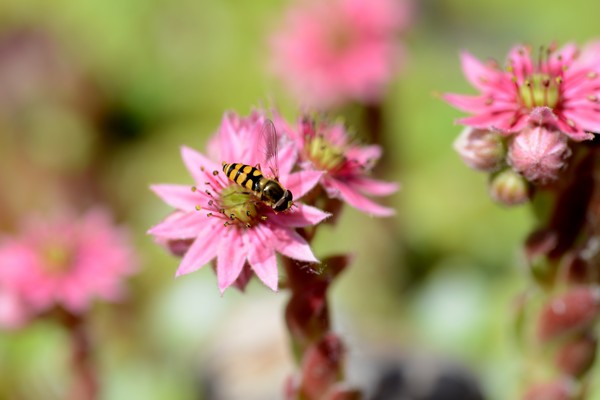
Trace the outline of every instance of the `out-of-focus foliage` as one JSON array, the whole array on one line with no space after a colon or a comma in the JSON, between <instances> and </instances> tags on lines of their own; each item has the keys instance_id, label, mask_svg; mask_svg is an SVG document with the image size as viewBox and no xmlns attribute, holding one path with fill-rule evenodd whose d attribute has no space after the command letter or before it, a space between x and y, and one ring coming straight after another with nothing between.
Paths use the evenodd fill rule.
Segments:
<instances>
[{"instance_id":1,"label":"out-of-focus foliage","mask_svg":"<svg viewBox=\"0 0 600 400\"><path fill-rule=\"evenodd\" d=\"M120 222L131 227L142 261L141 273L131 281L129 299L123 306L100 305L92 315L104 399L193 399L232 383L223 377L264 389L277 398L282 386L272 387L273 380L282 379L267 365L249 369L253 354L246 352L237 365L232 354L262 343L272 362L282 362L289 370L289 359L256 332L265 323L273 327L272 337L281 341L281 297L255 282L244 295L230 289L222 298L210 268L173 280L178 261L153 243L144 232L170 210L148 191L150 182L191 182L178 153L182 143L202 150L207 137L215 130L224 110L233 109L243 114L256 105L274 103L290 118L296 115L296 106L267 71L267 38L287 2L283 0L261 2L172 0L84 1L3 0L0 4L0 47L9 38L24 37L49 47L47 59L18 55L25 42L13 39L13 48L0 53L0 68L22 56L14 77L0 76L0 82L28 93L24 98L0 96L0 229L10 234L21 214L58 207L65 202L75 202L84 207L97 198L112 207ZM362 357L373 349L389 348L388 354L422 353L457 360L475 371L490 399L508 399L517 390L520 361L514 334L515 318L512 312L513 297L528 285L520 260L519 245L534 222L526 208L504 209L494 205L486 194L484 177L466 168L450 147L461 129L452 122L461 115L436 97L436 92L470 92L460 69L458 51L466 48L479 57L502 57L516 41L536 45L574 40L580 43L598 37L596 2L580 0L567 2L517 1L422 0L417 4L414 24L406 37L407 65L390 89L384 105L386 165L378 170L381 178L400 181L403 189L388 202L399 210L396 218L385 220L373 219L347 208L336 228L324 227L317 238L315 253L320 256L352 249L355 259L334 290L333 313L353 355ZM61 398L68 375L65 333L52 324L38 323L24 331L0 333L0 397ZM351 106L341 111L350 123L359 119ZM267 306L256 312L258 300ZM366 380L357 371L355 381Z\"/></svg>"}]
</instances>

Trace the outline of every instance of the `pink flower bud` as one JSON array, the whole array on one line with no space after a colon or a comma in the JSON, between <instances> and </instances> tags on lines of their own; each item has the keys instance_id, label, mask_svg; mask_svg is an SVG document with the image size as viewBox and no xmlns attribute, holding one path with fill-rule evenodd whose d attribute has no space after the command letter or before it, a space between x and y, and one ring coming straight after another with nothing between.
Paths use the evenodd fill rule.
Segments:
<instances>
[{"instance_id":1,"label":"pink flower bud","mask_svg":"<svg viewBox=\"0 0 600 400\"><path fill-rule=\"evenodd\" d=\"M499 169L504 161L506 152L502 137L498 133L486 130L478 129L468 127L463 130L461 134L454 143L454 148L459 154L462 159L470 168L484 172L493 172Z\"/></svg>"},{"instance_id":2,"label":"pink flower bud","mask_svg":"<svg viewBox=\"0 0 600 400\"><path fill-rule=\"evenodd\" d=\"M578 393L578 387L575 382L569 379L561 379L532 386L525 394L523 397L524 400L573 400Z\"/></svg>"},{"instance_id":3,"label":"pink flower bud","mask_svg":"<svg viewBox=\"0 0 600 400\"><path fill-rule=\"evenodd\" d=\"M516 171L520 173L528 180L532 182L544 184L557 179L561 170L566 166L565 160L572 154L567 143L567 137L558 131L551 131L541 126L537 126L530 128L526 128L514 137L509 146L508 157L508 162Z\"/></svg>"},{"instance_id":4,"label":"pink flower bud","mask_svg":"<svg viewBox=\"0 0 600 400\"><path fill-rule=\"evenodd\" d=\"M584 328L590 325L595 319L599 310L600 290L595 287L578 287L560 296L551 299L543 308L538 322L538 336L543 342L552 339L565 333Z\"/></svg>"},{"instance_id":5,"label":"pink flower bud","mask_svg":"<svg viewBox=\"0 0 600 400\"><path fill-rule=\"evenodd\" d=\"M509 206L513 206L525 203L529 200L529 186L526 180L521 175L510 169L505 170L500 172L492 177L489 188L489 193L493 200L503 205Z\"/></svg>"},{"instance_id":6,"label":"pink flower bud","mask_svg":"<svg viewBox=\"0 0 600 400\"><path fill-rule=\"evenodd\" d=\"M590 335L579 337L563 345L557 354L555 362L559 369L568 376L578 377L587 372L594 362L596 353L597 341L595 338Z\"/></svg>"}]
</instances>

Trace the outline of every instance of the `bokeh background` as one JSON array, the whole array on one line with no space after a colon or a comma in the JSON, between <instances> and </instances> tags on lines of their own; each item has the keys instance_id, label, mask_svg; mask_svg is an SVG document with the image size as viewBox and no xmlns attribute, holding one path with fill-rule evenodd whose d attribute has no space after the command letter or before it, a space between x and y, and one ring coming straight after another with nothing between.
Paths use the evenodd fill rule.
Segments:
<instances>
[{"instance_id":1,"label":"bokeh background","mask_svg":"<svg viewBox=\"0 0 600 400\"><path fill-rule=\"evenodd\" d=\"M129 281L130 296L122 305L99 305L93 309L95 356L100 369L103 399L280 399L285 378L293 369L281 320L286 292L274 293L255 281L244 294L231 288L221 297L210 268L174 280L178 260L153 243L145 232L171 210L148 190L149 183L191 183L178 152L182 144L201 150L227 109L246 114L257 104L276 104L288 118L297 117L298 106L268 70L268 37L277 27L288 1L131 0L1 0L0 9L0 230L10 235L23 215L56 209L67 203L85 207L100 200L113 211L118 222L130 228L141 259L141 271ZM348 379L375 394L378 382L401 385L446 373L477 384L487 399L515 399L523 364L514 333L514 298L529 285L519 246L534 223L527 208L507 209L494 205L487 195L485 177L465 167L451 147L461 128L452 122L461 115L436 96L444 91L472 93L460 70L458 51L466 48L481 58L492 57L502 60L513 43L583 42L600 37L595 1L573 0L568 2L520 1L423 0L416 3L413 24L403 37L408 57L382 102L387 163L376 171L380 178L402 182L402 190L385 201L397 209L397 217L383 221L346 208L337 226L322 228L315 244L318 257L351 250L356 258L331 291L335 326L349 346ZM57 325L42 321L16 332L0 332L0 397L12 399L62 399L69 379L66 335ZM357 118L355 106L335 111L351 123Z\"/></svg>"}]
</instances>

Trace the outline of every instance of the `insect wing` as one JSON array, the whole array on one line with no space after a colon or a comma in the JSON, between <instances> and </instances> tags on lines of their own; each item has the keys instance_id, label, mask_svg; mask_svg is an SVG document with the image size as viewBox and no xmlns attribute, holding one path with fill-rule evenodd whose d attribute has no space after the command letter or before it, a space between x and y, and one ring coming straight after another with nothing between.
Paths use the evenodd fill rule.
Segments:
<instances>
[{"instance_id":1,"label":"insect wing","mask_svg":"<svg viewBox=\"0 0 600 400\"><path fill-rule=\"evenodd\" d=\"M261 133L261 139L263 143L264 149L266 169L271 178L275 178L277 180L279 176L278 157L278 139L275 127L271 120L267 119L264 124Z\"/></svg>"}]
</instances>

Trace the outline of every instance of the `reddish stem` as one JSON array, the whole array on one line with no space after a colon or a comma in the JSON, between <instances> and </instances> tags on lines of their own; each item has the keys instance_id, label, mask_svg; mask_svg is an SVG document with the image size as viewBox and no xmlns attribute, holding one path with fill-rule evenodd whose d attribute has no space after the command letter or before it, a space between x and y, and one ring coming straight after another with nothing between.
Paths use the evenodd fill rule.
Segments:
<instances>
[{"instance_id":1,"label":"reddish stem","mask_svg":"<svg viewBox=\"0 0 600 400\"><path fill-rule=\"evenodd\" d=\"M85 317L77 316L66 312L62 312L61 319L69 334L71 349L71 363L73 380L69 398L73 400L94 400L99 398L99 390L97 376L97 372L93 362L92 351Z\"/></svg>"}]
</instances>

